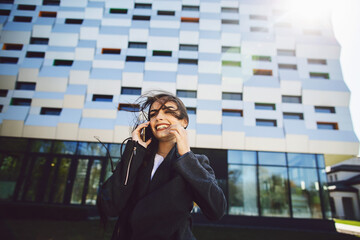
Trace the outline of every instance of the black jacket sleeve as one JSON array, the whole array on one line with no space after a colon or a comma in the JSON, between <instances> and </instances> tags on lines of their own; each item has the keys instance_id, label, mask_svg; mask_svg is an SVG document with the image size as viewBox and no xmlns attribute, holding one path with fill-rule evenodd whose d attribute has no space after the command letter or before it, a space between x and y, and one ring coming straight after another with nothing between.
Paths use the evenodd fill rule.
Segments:
<instances>
[{"instance_id":1,"label":"black jacket sleeve","mask_svg":"<svg viewBox=\"0 0 360 240\"><path fill-rule=\"evenodd\" d=\"M125 150L123 156L121 160L116 167L116 168L111 177L108 178L100 188L97 200L97 206L106 216L111 217L119 216L121 212L125 206L131 195L133 191L133 187L135 183L136 174L143 161L145 154L146 149L135 141L129 140L126 145Z\"/></svg>"},{"instance_id":2,"label":"black jacket sleeve","mask_svg":"<svg viewBox=\"0 0 360 240\"><path fill-rule=\"evenodd\" d=\"M190 187L192 191L194 196L194 200L199 206L206 217L211 220L217 220L221 218L224 214L226 209L226 200L222 190L218 185L215 176L213 169L210 166L208 158L204 155L196 155L190 151L179 158L175 161L174 166L175 170L184 178Z\"/></svg>"}]
</instances>

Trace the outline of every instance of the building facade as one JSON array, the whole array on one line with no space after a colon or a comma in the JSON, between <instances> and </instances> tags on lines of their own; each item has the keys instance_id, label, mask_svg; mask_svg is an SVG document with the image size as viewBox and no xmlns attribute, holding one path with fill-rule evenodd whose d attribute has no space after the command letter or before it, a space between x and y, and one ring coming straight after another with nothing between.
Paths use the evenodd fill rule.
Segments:
<instances>
[{"instance_id":1,"label":"building facade","mask_svg":"<svg viewBox=\"0 0 360 240\"><path fill-rule=\"evenodd\" d=\"M115 163L119 160L121 142L129 136L134 114L128 111L138 108L133 103L142 93L157 89L169 91L180 97L188 109L190 123L188 128L189 138L193 151L207 154L228 200L227 215L311 219L330 219L331 215L326 179L325 166L357 155L359 143L353 130L349 108L350 92L343 80L339 61L340 47L333 35L329 15L313 21L294 13L294 6L287 1L218 0L130 1L100 0L0 0L0 17L0 198L5 202L33 203L90 206L95 205L97 188L110 173L106 147ZM96 135L105 145L97 142Z\"/></svg>"}]
</instances>

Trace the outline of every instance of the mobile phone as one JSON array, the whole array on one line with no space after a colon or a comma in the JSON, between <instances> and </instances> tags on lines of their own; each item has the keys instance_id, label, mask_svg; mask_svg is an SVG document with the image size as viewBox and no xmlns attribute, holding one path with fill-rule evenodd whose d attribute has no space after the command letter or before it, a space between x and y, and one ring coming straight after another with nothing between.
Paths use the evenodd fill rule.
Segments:
<instances>
[{"instance_id":1,"label":"mobile phone","mask_svg":"<svg viewBox=\"0 0 360 240\"><path fill-rule=\"evenodd\" d=\"M146 126L148 127L144 127L142 130L141 135L142 140L145 142L151 138L152 136L152 132L150 126Z\"/></svg>"}]
</instances>

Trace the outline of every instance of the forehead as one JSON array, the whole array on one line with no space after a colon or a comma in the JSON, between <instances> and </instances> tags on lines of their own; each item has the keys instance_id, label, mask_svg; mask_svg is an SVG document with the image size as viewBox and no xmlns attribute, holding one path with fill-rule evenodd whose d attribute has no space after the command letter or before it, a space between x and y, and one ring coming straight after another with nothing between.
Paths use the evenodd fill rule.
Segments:
<instances>
[{"instance_id":1,"label":"forehead","mask_svg":"<svg viewBox=\"0 0 360 240\"><path fill-rule=\"evenodd\" d=\"M157 109L159 109L163 104L167 107L174 107L175 109L177 108L177 104L171 101L169 101L164 104L164 101L158 100L154 102L151 106L150 110Z\"/></svg>"}]
</instances>

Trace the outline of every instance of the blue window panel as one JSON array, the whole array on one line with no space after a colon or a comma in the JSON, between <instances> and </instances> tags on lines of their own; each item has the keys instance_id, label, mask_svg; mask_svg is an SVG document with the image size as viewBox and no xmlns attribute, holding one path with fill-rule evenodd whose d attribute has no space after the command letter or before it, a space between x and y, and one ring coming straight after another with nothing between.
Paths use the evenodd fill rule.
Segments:
<instances>
[{"instance_id":1,"label":"blue window panel","mask_svg":"<svg viewBox=\"0 0 360 240\"><path fill-rule=\"evenodd\" d=\"M222 129L223 131L236 132L244 132L245 130L244 123L244 119L240 117L223 116L222 119Z\"/></svg>"},{"instance_id":2,"label":"blue window panel","mask_svg":"<svg viewBox=\"0 0 360 240\"><path fill-rule=\"evenodd\" d=\"M202 100L198 99L197 102L198 110L212 110L221 111L222 107L222 103L221 100Z\"/></svg>"},{"instance_id":3,"label":"blue window panel","mask_svg":"<svg viewBox=\"0 0 360 240\"><path fill-rule=\"evenodd\" d=\"M260 165L274 165L285 166L286 164L286 157L285 153L281 152L258 152L258 161Z\"/></svg>"},{"instance_id":4,"label":"blue window panel","mask_svg":"<svg viewBox=\"0 0 360 240\"><path fill-rule=\"evenodd\" d=\"M256 119L256 126L261 126L272 127L276 127L277 125L277 124L276 120L262 119Z\"/></svg>"},{"instance_id":5,"label":"blue window panel","mask_svg":"<svg viewBox=\"0 0 360 240\"><path fill-rule=\"evenodd\" d=\"M84 85L71 84L70 86L69 84L66 90L66 94L71 95L83 95L85 96L87 88L87 87L88 86Z\"/></svg>"},{"instance_id":6,"label":"blue window panel","mask_svg":"<svg viewBox=\"0 0 360 240\"><path fill-rule=\"evenodd\" d=\"M219 31L207 31L201 30L200 33L200 38L211 39L221 39L221 32Z\"/></svg>"},{"instance_id":7,"label":"blue window panel","mask_svg":"<svg viewBox=\"0 0 360 240\"><path fill-rule=\"evenodd\" d=\"M125 72L129 72L142 73L144 72L145 64L146 63L134 62L125 62L124 71Z\"/></svg>"},{"instance_id":8,"label":"blue window panel","mask_svg":"<svg viewBox=\"0 0 360 240\"><path fill-rule=\"evenodd\" d=\"M56 21L56 19L54 18L43 17L39 17L35 20L34 24L39 25L54 25ZM41 10L44 11L44 9Z\"/></svg>"},{"instance_id":9,"label":"blue window panel","mask_svg":"<svg viewBox=\"0 0 360 240\"><path fill-rule=\"evenodd\" d=\"M276 106L275 104L259 103L255 103L255 109L258 110L276 110Z\"/></svg>"},{"instance_id":10,"label":"blue window panel","mask_svg":"<svg viewBox=\"0 0 360 240\"><path fill-rule=\"evenodd\" d=\"M243 116L242 111L238 110L240 111L236 111L232 110L233 111L227 110L223 110L222 112L222 116L231 117L241 117Z\"/></svg>"},{"instance_id":11,"label":"blue window panel","mask_svg":"<svg viewBox=\"0 0 360 240\"><path fill-rule=\"evenodd\" d=\"M324 155L322 154L318 154L316 155L317 159L317 167L320 168L325 168L326 164L325 166L325 162Z\"/></svg>"},{"instance_id":12,"label":"blue window panel","mask_svg":"<svg viewBox=\"0 0 360 240\"><path fill-rule=\"evenodd\" d=\"M222 99L225 100L231 100L242 101L242 93L235 93L227 92L223 92L222 95Z\"/></svg>"},{"instance_id":13,"label":"blue window panel","mask_svg":"<svg viewBox=\"0 0 360 240\"><path fill-rule=\"evenodd\" d=\"M4 26L2 30L5 31L18 31L31 32L32 30L33 25L32 23L20 22L12 22L8 21Z\"/></svg>"},{"instance_id":14,"label":"blue window panel","mask_svg":"<svg viewBox=\"0 0 360 240\"><path fill-rule=\"evenodd\" d=\"M115 121L116 120L111 119L93 118L82 118L82 119L79 126L80 128L91 129L99 129L112 130L114 129Z\"/></svg>"},{"instance_id":15,"label":"blue window panel","mask_svg":"<svg viewBox=\"0 0 360 240\"><path fill-rule=\"evenodd\" d=\"M187 114L190 115L195 115L196 113L196 108L188 107L185 109L187 110Z\"/></svg>"},{"instance_id":16,"label":"blue window panel","mask_svg":"<svg viewBox=\"0 0 360 240\"><path fill-rule=\"evenodd\" d=\"M10 120L18 120L23 121L27 118L30 108L30 106L8 106L6 113L6 114L3 115L3 119Z\"/></svg>"},{"instance_id":17,"label":"blue window panel","mask_svg":"<svg viewBox=\"0 0 360 240\"><path fill-rule=\"evenodd\" d=\"M121 94L132 95L141 95L141 88L126 87L122 87L121 90Z\"/></svg>"},{"instance_id":18,"label":"blue window panel","mask_svg":"<svg viewBox=\"0 0 360 240\"><path fill-rule=\"evenodd\" d=\"M316 166L316 156L315 154L311 154L293 153L287 153L288 163L289 166L292 167L311 167L315 168Z\"/></svg>"},{"instance_id":19,"label":"blue window panel","mask_svg":"<svg viewBox=\"0 0 360 240\"><path fill-rule=\"evenodd\" d=\"M103 8L105 6L105 2L88 2L87 5L88 8Z\"/></svg>"},{"instance_id":20,"label":"blue window panel","mask_svg":"<svg viewBox=\"0 0 360 240\"><path fill-rule=\"evenodd\" d=\"M198 71L198 66L196 65L183 64L179 64L178 67L178 74L189 75L197 75Z\"/></svg>"},{"instance_id":21,"label":"blue window panel","mask_svg":"<svg viewBox=\"0 0 360 240\"><path fill-rule=\"evenodd\" d=\"M16 82L16 87L14 87L18 90L35 90L36 87L36 83L32 82Z\"/></svg>"},{"instance_id":22,"label":"blue window panel","mask_svg":"<svg viewBox=\"0 0 360 240\"><path fill-rule=\"evenodd\" d=\"M59 122L66 123L79 123L82 115L82 109L71 109L63 108L60 117Z\"/></svg>"},{"instance_id":23,"label":"blue window panel","mask_svg":"<svg viewBox=\"0 0 360 240\"><path fill-rule=\"evenodd\" d=\"M282 128L271 127L265 126L264 127L258 126L254 127L250 126L244 126L244 128L246 136L252 137L269 138L279 138L283 140L285 138L284 131Z\"/></svg>"},{"instance_id":24,"label":"blue window panel","mask_svg":"<svg viewBox=\"0 0 360 240\"><path fill-rule=\"evenodd\" d=\"M30 114L26 120L24 124L26 125L37 126L43 126L56 127L58 123L59 119L59 116L36 115Z\"/></svg>"},{"instance_id":25,"label":"blue window panel","mask_svg":"<svg viewBox=\"0 0 360 240\"><path fill-rule=\"evenodd\" d=\"M80 33L80 31L81 25L73 24L62 24L58 23L56 24L55 24L52 30L53 33Z\"/></svg>"},{"instance_id":26,"label":"blue window panel","mask_svg":"<svg viewBox=\"0 0 360 240\"><path fill-rule=\"evenodd\" d=\"M232 150L228 150L228 164L249 164L254 165L257 163L257 159L256 152L254 151L244 151Z\"/></svg>"},{"instance_id":27,"label":"blue window panel","mask_svg":"<svg viewBox=\"0 0 360 240\"><path fill-rule=\"evenodd\" d=\"M39 91L35 91L34 94L33 98L44 99L64 99L64 93L58 92L47 92Z\"/></svg>"},{"instance_id":28,"label":"blue window panel","mask_svg":"<svg viewBox=\"0 0 360 240\"><path fill-rule=\"evenodd\" d=\"M210 84L221 84L222 78L221 80L221 75L219 74L211 74L199 73L198 80L199 83Z\"/></svg>"},{"instance_id":29,"label":"blue window panel","mask_svg":"<svg viewBox=\"0 0 360 240\"><path fill-rule=\"evenodd\" d=\"M150 27L150 21L140 21L134 20L136 21L132 21L131 26L132 29L136 28L143 29L149 29Z\"/></svg>"},{"instance_id":30,"label":"blue window panel","mask_svg":"<svg viewBox=\"0 0 360 240\"><path fill-rule=\"evenodd\" d=\"M11 101L10 105L15 106L30 106L31 104L32 99L26 98L12 98Z\"/></svg>"},{"instance_id":31,"label":"blue window panel","mask_svg":"<svg viewBox=\"0 0 360 240\"><path fill-rule=\"evenodd\" d=\"M186 23L182 22L180 26L180 30L191 31L198 32L199 30L199 24L193 23ZM196 15L195 17L197 17Z\"/></svg>"},{"instance_id":32,"label":"blue window panel","mask_svg":"<svg viewBox=\"0 0 360 240\"><path fill-rule=\"evenodd\" d=\"M48 46L48 51L61 52L70 52L68 53L72 52L71 53L75 52L76 47L75 49L75 47L71 47L55 46Z\"/></svg>"},{"instance_id":33,"label":"blue window panel","mask_svg":"<svg viewBox=\"0 0 360 240\"><path fill-rule=\"evenodd\" d=\"M144 77L144 81L164 82L176 82L176 72L171 72L163 71L165 72L157 71L145 71Z\"/></svg>"},{"instance_id":34,"label":"blue window panel","mask_svg":"<svg viewBox=\"0 0 360 240\"><path fill-rule=\"evenodd\" d=\"M174 37L178 38L179 36L179 31L178 29L160 28L150 28L149 35L149 36L153 36L170 37Z\"/></svg>"},{"instance_id":35,"label":"blue window panel","mask_svg":"<svg viewBox=\"0 0 360 240\"><path fill-rule=\"evenodd\" d=\"M102 26L100 29L99 34L103 34L118 35L129 35L129 27L110 26Z\"/></svg>"},{"instance_id":36,"label":"blue window panel","mask_svg":"<svg viewBox=\"0 0 360 240\"><path fill-rule=\"evenodd\" d=\"M179 58L192 59L198 59L199 55L200 54L196 51L187 51L179 50L177 57Z\"/></svg>"},{"instance_id":37,"label":"blue window panel","mask_svg":"<svg viewBox=\"0 0 360 240\"><path fill-rule=\"evenodd\" d=\"M221 59L221 54L219 53L220 54L212 53L204 53L200 52L199 55L199 60L212 61L220 61Z\"/></svg>"},{"instance_id":38,"label":"blue window panel","mask_svg":"<svg viewBox=\"0 0 360 240\"><path fill-rule=\"evenodd\" d=\"M84 70L86 71L91 69L92 67L92 61L86 61L76 60L73 62L72 69L73 70Z\"/></svg>"},{"instance_id":39,"label":"blue window panel","mask_svg":"<svg viewBox=\"0 0 360 240\"><path fill-rule=\"evenodd\" d=\"M122 70L116 69L95 68L94 68L93 68L90 74L90 79L107 79L120 80L122 75Z\"/></svg>"},{"instance_id":40,"label":"blue window panel","mask_svg":"<svg viewBox=\"0 0 360 240\"><path fill-rule=\"evenodd\" d=\"M126 55L131 56L143 56L143 57L147 55L146 45L145 48L128 48L126 52Z\"/></svg>"},{"instance_id":41,"label":"blue window panel","mask_svg":"<svg viewBox=\"0 0 360 240\"><path fill-rule=\"evenodd\" d=\"M196 120L196 115L194 114L189 114L188 117L189 117L189 121L187 129L191 129L196 130L196 125L197 127Z\"/></svg>"},{"instance_id":42,"label":"blue window panel","mask_svg":"<svg viewBox=\"0 0 360 240\"><path fill-rule=\"evenodd\" d=\"M197 134L215 135L220 135L222 134L221 125L213 124L197 124L196 129Z\"/></svg>"},{"instance_id":43,"label":"blue window panel","mask_svg":"<svg viewBox=\"0 0 360 240\"><path fill-rule=\"evenodd\" d=\"M220 19L220 15L217 13L216 13L200 12L200 18L203 19L218 20Z\"/></svg>"},{"instance_id":44,"label":"blue window panel","mask_svg":"<svg viewBox=\"0 0 360 240\"><path fill-rule=\"evenodd\" d=\"M77 46L78 47L91 48L95 48L96 46L96 41L94 40L79 40Z\"/></svg>"},{"instance_id":45,"label":"blue window panel","mask_svg":"<svg viewBox=\"0 0 360 240\"><path fill-rule=\"evenodd\" d=\"M298 120L302 120L304 119L303 114L304 113L288 113L284 112L283 114L283 118L286 119Z\"/></svg>"},{"instance_id":46,"label":"blue window panel","mask_svg":"<svg viewBox=\"0 0 360 240\"><path fill-rule=\"evenodd\" d=\"M94 94L92 98L92 101L103 102L112 102L113 100L113 95L106 95Z\"/></svg>"},{"instance_id":47,"label":"blue window panel","mask_svg":"<svg viewBox=\"0 0 360 240\"><path fill-rule=\"evenodd\" d=\"M132 126L134 119L137 116L136 113L132 112L124 111L119 111L117 115L116 121L116 125L127 126Z\"/></svg>"},{"instance_id":48,"label":"blue window panel","mask_svg":"<svg viewBox=\"0 0 360 240\"><path fill-rule=\"evenodd\" d=\"M313 107L315 108L315 112L320 113L336 113L335 108L336 107L332 107L318 106Z\"/></svg>"},{"instance_id":49,"label":"blue window panel","mask_svg":"<svg viewBox=\"0 0 360 240\"><path fill-rule=\"evenodd\" d=\"M9 75L16 76L18 73L19 69L19 65L9 64L0 64L0 69L1 75Z\"/></svg>"},{"instance_id":50,"label":"blue window panel","mask_svg":"<svg viewBox=\"0 0 360 240\"><path fill-rule=\"evenodd\" d=\"M40 77L54 77L67 78L69 75L71 67L54 66L43 66L40 71L39 74Z\"/></svg>"},{"instance_id":51,"label":"blue window panel","mask_svg":"<svg viewBox=\"0 0 360 240\"><path fill-rule=\"evenodd\" d=\"M177 90L176 92L176 96L180 98L196 98L197 96L197 91L187 90Z\"/></svg>"},{"instance_id":52,"label":"blue window panel","mask_svg":"<svg viewBox=\"0 0 360 240\"><path fill-rule=\"evenodd\" d=\"M62 109L60 108L47 108L43 107L42 109L41 107L40 115L48 115L59 116L61 113Z\"/></svg>"}]
</instances>

